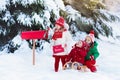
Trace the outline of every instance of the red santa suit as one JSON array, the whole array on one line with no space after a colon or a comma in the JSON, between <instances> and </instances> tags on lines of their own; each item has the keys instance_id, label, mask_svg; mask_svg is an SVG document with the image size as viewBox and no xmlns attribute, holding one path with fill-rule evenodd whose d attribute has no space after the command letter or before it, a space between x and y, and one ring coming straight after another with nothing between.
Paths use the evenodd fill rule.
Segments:
<instances>
[{"instance_id":1,"label":"red santa suit","mask_svg":"<svg viewBox=\"0 0 120 80\"><path fill-rule=\"evenodd\" d=\"M88 44L84 41L82 41L82 46L80 47L76 46L76 43L74 47L69 54L66 59L67 63L69 61L73 62L77 62L83 64L85 63L85 56L87 55L88 49Z\"/></svg>"}]
</instances>

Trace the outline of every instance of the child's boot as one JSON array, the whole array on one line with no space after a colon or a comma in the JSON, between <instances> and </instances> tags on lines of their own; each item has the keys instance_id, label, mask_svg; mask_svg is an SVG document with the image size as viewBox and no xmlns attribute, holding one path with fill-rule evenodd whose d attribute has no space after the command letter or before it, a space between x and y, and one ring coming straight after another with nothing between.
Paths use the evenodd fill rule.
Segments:
<instances>
[{"instance_id":1,"label":"child's boot","mask_svg":"<svg viewBox=\"0 0 120 80\"><path fill-rule=\"evenodd\" d=\"M91 66L93 67L90 67L91 72L96 72L97 70L95 66Z\"/></svg>"}]
</instances>

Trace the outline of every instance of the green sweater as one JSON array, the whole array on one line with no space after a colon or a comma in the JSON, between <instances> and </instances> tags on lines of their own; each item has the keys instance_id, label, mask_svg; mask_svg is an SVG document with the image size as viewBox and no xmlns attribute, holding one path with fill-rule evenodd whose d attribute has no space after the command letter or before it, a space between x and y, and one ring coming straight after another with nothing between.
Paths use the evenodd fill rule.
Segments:
<instances>
[{"instance_id":1,"label":"green sweater","mask_svg":"<svg viewBox=\"0 0 120 80\"><path fill-rule=\"evenodd\" d=\"M94 60L96 60L96 59L99 55L98 48L97 50L98 43L96 42L94 42L94 46L90 48L90 49L85 58L85 60L90 60L90 57L91 55L94 56Z\"/></svg>"}]
</instances>

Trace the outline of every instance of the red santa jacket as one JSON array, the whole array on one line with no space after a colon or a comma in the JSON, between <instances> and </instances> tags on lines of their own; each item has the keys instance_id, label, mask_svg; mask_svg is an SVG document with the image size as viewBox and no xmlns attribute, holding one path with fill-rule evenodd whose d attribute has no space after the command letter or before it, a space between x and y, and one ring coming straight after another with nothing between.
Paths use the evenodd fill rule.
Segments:
<instances>
[{"instance_id":1,"label":"red santa jacket","mask_svg":"<svg viewBox=\"0 0 120 80\"><path fill-rule=\"evenodd\" d=\"M67 63L69 61L74 62L78 62L84 64L85 57L87 54L88 50L88 46L85 42L84 44L81 48L76 46L71 50L69 54L66 58Z\"/></svg>"}]
</instances>

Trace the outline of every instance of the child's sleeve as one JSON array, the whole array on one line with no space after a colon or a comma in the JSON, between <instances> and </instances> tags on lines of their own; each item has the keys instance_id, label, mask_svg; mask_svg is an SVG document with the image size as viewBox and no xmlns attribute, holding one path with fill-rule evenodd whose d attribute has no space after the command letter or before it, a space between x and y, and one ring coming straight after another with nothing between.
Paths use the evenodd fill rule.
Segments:
<instances>
[{"instance_id":1,"label":"child's sleeve","mask_svg":"<svg viewBox=\"0 0 120 80\"><path fill-rule=\"evenodd\" d=\"M96 47L94 51L94 57L95 61L96 59L99 55L99 53L97 47Z\"/></svg>"},{"instance_id":2,"label":"child's sleeve","mask_svg":"<svg viewBox=\"0 0 120 80\"><path fill-rule=\"evenodd\" d=\"M93 49L93 54L95 61L96 59L99 55L99 52L97 48L98 44L97 42L94 43L95 45Z\"/></svg>"}]
</instances>

